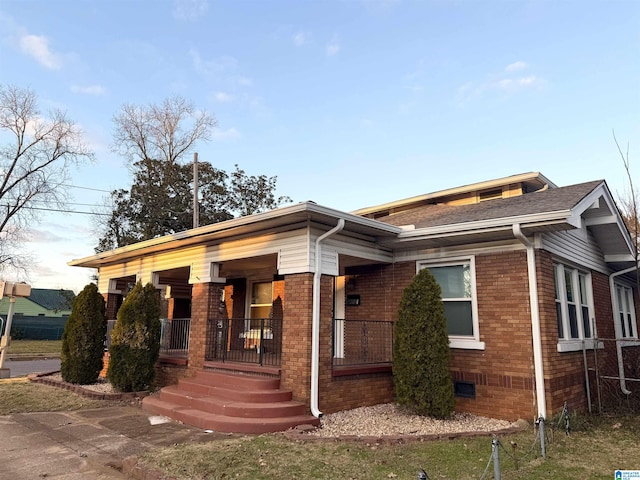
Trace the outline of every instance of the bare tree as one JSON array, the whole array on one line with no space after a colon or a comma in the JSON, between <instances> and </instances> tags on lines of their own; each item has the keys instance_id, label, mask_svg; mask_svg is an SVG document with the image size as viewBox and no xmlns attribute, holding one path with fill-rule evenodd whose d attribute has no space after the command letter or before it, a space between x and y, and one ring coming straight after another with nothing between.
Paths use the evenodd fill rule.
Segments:
<instances>
[{"instance_id":1,"label":"bare tree","mask_svg":"<svg viewBox=\"0 0 640 480\"><path fill-rule=\"evenodd\" d=\"M634 247L634 257L636 268L636 287L640 292L640 211L638 210L640 202L639 193L636 189L631 172L631 167L629 157L629 148L627 143L626 152L623 152L615 135L615 131L613 131L613 137L617 148L623 162L628 181L628 190L624 197L619 196L619 200L621 205L623 219L632 236Z\"/></svg>"},{"instance_id":2,"label":"bare tree","mask_svg":"<svg viewBox=\"0 0 640 480\"><path fill-rule=\"evenodd\" d=\"M124 156L133 164L137 161L162 160L173 163L179 160L192 149L199 140L209 140L213 129L216 125L216 121L213 116L202 110L196 110L193 104L181 97L176 96L165 100L160 104L152 104L145 106L139 106L131 104L125 104L113 118L115 129L112 147L114 152Z\"/></svg>"},{"instance_id":3,"label":"bare tree","mask_svg":"<svg viewBox=\"0 0 640 480\"><path fill-rule=\"evenodd\" d=\"M175 215L185 214L182 207L178 208L171 203L174 183L181 183L180 197L188 197L191 178L184 179L182 162L198 142L209 140L217 124L214 116L203 110L196 109L192 103L179 96L173 96L158 104L140 105L124 104L113 117L114 127L112 151L126 158L135 180L131 190L117 190L111 193L110 205L95 216L93 222L99 241L98 252L175 231L164 224Z\"/></svg>"},{"instance_id":4,"label":"bare tree","mask_svg":"<svg viewBox=\"0 0 640 480\"><path fill-rule=\"evenodd\" d=\"M67 116L65 112L58 110L51 111L47 118L42 117L37 105L37 96L33 91L15 86L0 86L0 131L3 140L8 137L8 143L0 145L0 270L12 268L24 271L29 266L24 263L29 259L20 249L24 239L26 228L39 216L34 204L59 207L64 207L68 196L63 184L68 181L68 166L93 159L93 154L82 139L82 132Z\"/></svg>"}]
</instances>

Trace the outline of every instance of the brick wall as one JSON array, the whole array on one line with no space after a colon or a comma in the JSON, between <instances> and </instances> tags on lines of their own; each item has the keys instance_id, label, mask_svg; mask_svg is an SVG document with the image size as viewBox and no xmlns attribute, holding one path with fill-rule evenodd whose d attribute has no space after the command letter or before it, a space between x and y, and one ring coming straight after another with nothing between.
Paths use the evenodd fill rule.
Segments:
<instances>
[{"instance_id":1,"label":"brick wall","mask_svg":"<svg viewBox=\"0 0 640 480\"><path fill-rule=\"evenodd\" d=\"M158 361L155 366L155 382L156 386L160 387L177 384L179 379L182 378L193 375L186 366L168 365Z\"/></svg>"},{"instance_id":2,"label":"brick wall","mask_svg":"<svg viewBox=\"0 0 640 480\"><path fill-rule=\"evenodd\" d=\"M485 343L485 351L452 349L452 375L455 380L472 381L476 383L476 399L456 398L456 407L476 414L510 419L519 418L535 418L537 411L533 389L534 382L532 336L526 252L518 251L475 256L476 282L480 340Z\"/></svg>"},{"instance_id":3,"label":"brick wall","mask_svg":"<svg viewBox=\"0 0 640 480\"><path fill-rule=\"evenodd\" d=\"M402 292L409 284L416 273L416 262L407 262L390 265L374 265L351 268L347 269L345 284L346 295L353 294L360 296L360 304L352 306L346 305L345 310L345 320L397 320L398 307Z\"/></svg>"},{"instance_id":4,"label":"brick wall","mask_svg":"<svg viewBox=\"0 0 640 480\"><path fill-rule=\"evenodd\" d=\"M536 252L539 275L538 283L545 378L547 402L547 412L549 416L562 410L565 401L571 409L586 410L588 406L584 358L583 351L557 352L558 337L557 320L553 279L553 261L550 253L544 251ZM592 270L591 275L596 329L599 338L615 338L611 300L608 277ZM595 352L592 348L585 351L588 369L595 369L596 355L601 374L617 376L617 363L615 341L604 341L604 347ZM596 379L594 373L590 373L589 379L592 403L597 401ZM543 278L547 278L547 282L543 284Z\"/></svg>"},{"instance_id":5,"label":"brick wall","mask_svg":"<svg viewBox=\"0 0 640 480\"><path fill-rule=\"evenodd\" d=\"M220 301L224 284L206 283L194 284L192 290L192 304L189 343L189 375L195 375L196 371L203 367L206 353L208 348L210 319L214 320L226 318L226 311L221 307Z\"/></svg>"},{"instance_id":6,"label":"brick wall","mask_svg":"<svg viewBox=\"0 0 640 480\"><path fill-rule=\"evenodd\" d=\"M456 409L476 414L510 419L521 418L535 418L537 411L535 404L532 343L526 252L503 252L476 256L476 282L481 342L485 342L486 350L451 349L451 371L453 380L472 382L476 384L476 399L456 397ZM347 320L396 320L401 294L416 274L416 262L407 262L392 265L358 267L347 270L347 294L360 294L360 306L346 306L345 315ZM329 378L322 376L321 409L328 412L340 409L391 401L393 397L392 375L381 373ZM329 335L327 342L330 353L330 332L323 323L323 335Z\"/></svg>"},{"instance_id":7,"label":"brick wall","mask_svg":"<svg viewBox=\"0 0 640 480\"><path fill-rule=\"evenodd\" d=\"M281 371L281 384L283 388L292 390L294 399L309 404L310 394L311 350L312 291L313 285L313 274L309 273L298 274L286 275L284 283L284 296L286 300L284 304L283 317Z\"/></svg>"}]
</instances>

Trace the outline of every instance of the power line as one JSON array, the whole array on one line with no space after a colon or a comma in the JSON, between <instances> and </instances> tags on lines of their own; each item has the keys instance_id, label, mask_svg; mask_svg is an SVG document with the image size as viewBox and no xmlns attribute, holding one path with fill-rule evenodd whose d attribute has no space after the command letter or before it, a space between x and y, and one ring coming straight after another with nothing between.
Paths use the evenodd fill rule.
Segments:
<instances>
[{"instance_id":1,"label":"power line","mask_svg":"<svg viewBox=\"0 0 640 480\"><path fill-rule=\"evenodd\" d=\"M112 214L106 213L100 213L81 211L61 209L42 208L34 207L22 207L24 208L33 210L46 211L58 212L65 213L74 213L79 214L94 215L109 216Z\"/></svg>"},{"instance_id":2,"label":"power line","mask_svg":"<svg viewBox=\"0 0 640 480\"><path fill-rule=\"evenodd\" d=\"M96 188L79 186L75 185L67 184L61 184L61 186L63 186L73 188L95 191L101 192L110 193L113 191L111 190L98 189Z\"/></svg>"},{"instance_id":3,"label":"power line","mask_svg":"<svg viewBox=\"0 0 640 480\"><path fill-rule=\"evenodd\" d=\"M48 208L34 207L29 207L25 206L21 208L29 210L47 211L65 213L80 214L91 215L110 216L110 213L101 213L82 211L73 210L59 209ZM6 205L3 206L6 207Z\"/></svg>"},{"instance_id":4,"label":"power line","mask_svg":"<svg viewBox=\"0 0 640 480\"><path fill-rule=\"evenodd\" d=\"M105 205L95 204L83 203L67 202L63 202L67 205L78 206L83 206L99 208L105 208ZM47 205L45 204L49 203L43 200L32 200L33 203L43 204Z\"/></svg>"}]
</instances>

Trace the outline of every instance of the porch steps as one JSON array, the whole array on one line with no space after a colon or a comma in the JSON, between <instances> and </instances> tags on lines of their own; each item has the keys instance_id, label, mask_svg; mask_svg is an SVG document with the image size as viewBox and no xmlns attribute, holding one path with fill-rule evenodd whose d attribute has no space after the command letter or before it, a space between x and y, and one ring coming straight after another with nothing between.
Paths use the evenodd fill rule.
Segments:
<instances>
[{"instance_id":1,"label":"porch steps","mask_svg":"<svg viewBox=\"0 0 640 480\"><path fill-rule=\"evenodd\" d=\"M164 387L158 395L144 397L142 405L143 409L151 413L160 414L199 428L224 432L245 433L256 434L281 431L303 424L319 425L319 419L307 414L307 405L292 400L292 391L280 389L280 380L276 378L262 377L216 372L199 371L195 377L180 379L177 385Z\"/></svg>"}]
</instances>

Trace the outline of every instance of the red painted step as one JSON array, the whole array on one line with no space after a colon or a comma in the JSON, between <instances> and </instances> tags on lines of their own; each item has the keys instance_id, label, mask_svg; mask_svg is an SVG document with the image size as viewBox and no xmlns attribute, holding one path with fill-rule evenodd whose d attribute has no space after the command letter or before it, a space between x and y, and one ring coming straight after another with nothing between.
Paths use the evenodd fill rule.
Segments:
<instances>
[{"instance_id":1,"label":"red painted step","mask_svg":"<svg viewBox=\"0 0 640 480\"><path fill-rule=\"evenodd\" d=\"M178 384L161 389L159 395L144 397L142 405L146 411L167 416L187 424L201 428L225 432L246 433L256 434L281 431L303 424L319 425L319 419L306 414L307 410L306 405L292 400L292 394L290 390L281 389L277 378L262 377L215 372L199 371L195 377L180 380Z\"/></svg>"}]
</instances>

